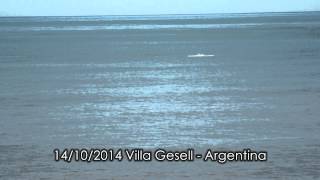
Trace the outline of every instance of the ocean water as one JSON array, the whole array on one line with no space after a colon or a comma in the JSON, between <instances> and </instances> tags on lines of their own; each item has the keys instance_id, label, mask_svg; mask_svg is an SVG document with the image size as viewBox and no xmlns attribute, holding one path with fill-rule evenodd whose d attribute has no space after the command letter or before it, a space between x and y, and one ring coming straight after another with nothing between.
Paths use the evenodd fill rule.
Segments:
<instances>
[{"instance_id":1,"label":"ocean water","mask_svg":"<svg viewBox=\"0 0 320 180\"><path fill-rule=\"evenodd\" d=\"M319 145L320 55L320 15L317 11L308 13L275 13L253 14L134 16L55 17L0 17L0 158L0 177L45 177L52 173L61 172L53 164L51 155L54 148L86 147L132 148L175 148L240 147L245 148L256 147L270 152L270 163L252 172L251 178L260 173L267 178L280 177L300 177L319 178ZM30 160L34 161L30 167L26 167L26 163ZM84 168L79 168L74 172L81 172Z\"/></svg>"},{"instance_id":2,"label":"ocean water","mask_svg":"<svg viewBox=\"0 0 320 180\"><path fill-rule=\"evenodd\" d=\"M54 17L2 17L0 20L1 24L0 31L71 31L105 30L134 30L179 29L219 29L242 28L247 28L260 26L263 27L277 26L277 27L281 26L285 27L289 25L295 27L302 27L305 25L318 25L318 20L311 17L320 15L318 12L310 12L308 13L255 13L231 14L215 14L193 15L162 15L154 16L156 15L133 16L96 16ZM260 18L264 18L262 22ZM274 17L280 17L275 19Z\"/></svg>"}]
</instances>

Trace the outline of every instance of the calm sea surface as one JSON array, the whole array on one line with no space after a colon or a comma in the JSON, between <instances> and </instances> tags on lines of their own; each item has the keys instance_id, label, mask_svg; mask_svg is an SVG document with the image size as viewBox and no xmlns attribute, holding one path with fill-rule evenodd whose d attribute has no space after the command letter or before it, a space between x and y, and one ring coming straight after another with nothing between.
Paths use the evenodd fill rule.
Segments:
<instances>
[{"instance_id":1,"label":"calm sea surface","mask_svg":"<svg viewBox=\"0 0 320 180\"><path fill-rule=\"evenodd\" d=\"M319 163L315 161L312 155L300 158L304 168L293 161L297 154L313 152L315 158L319 159L319 140L320 124L319 119L320 95L320 12L302 13L239 14L205 15L124 16L62 17L0 17L0 133L1 167L9 167L0 171L6 177L37 172L43 163L51 158L40 153L50 154L55 147L93 147L98 146L113 147L178 148L189 147L193 148L216 147L260 147L273 153L274 162L282 157L281 153L288 148L292 154L286 161L292 164L291 170L301 176L318 177ZM40 159L29 171L15 172L22 166L19 160L26 162L31 152L38 152L39 156L31 157ZM10 153L16 151L18 159L12 160L10 166L4 164ZM279 175L290 174L290 169L281 173L271 168L269 174Z\"/></svg>"}]
</instances>

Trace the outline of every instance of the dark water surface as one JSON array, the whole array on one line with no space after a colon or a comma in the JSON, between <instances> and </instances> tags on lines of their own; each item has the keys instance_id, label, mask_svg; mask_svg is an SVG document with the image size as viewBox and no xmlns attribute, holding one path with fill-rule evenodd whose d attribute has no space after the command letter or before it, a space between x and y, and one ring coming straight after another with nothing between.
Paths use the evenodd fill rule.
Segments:
<instances>
[{"instance_id":1,"label":"dark water surface","mask_svg":"<svg viewBox=\"0 0 320 180\"><path fill-rule=\"evenodd\" d=\"M211 15L108 17L34 17L0 18L0 178L48 178L61 179L85 178L92 177L96 179L110 177L124 179L130 178L145 179L166 177L179 179L200 177L204 179L223 178L226 173L228 178L246 179L262 177L268 179L315 179L320 178L320 137L320 120L320 13L307 13L244 14L232 15ZM185 165L143 164L126 163L109 165L100 163L87 165L82 163L73 165L53 162L53 148L86 147L102 147L113 148L135 147L150 148L232 148L256 148L269 151L269 162L250 165L235 164L223 166L214 166L201 162L190 163ZM191 58L187 56L199 53L212 56Z\"/></svg>"}]
</instances>

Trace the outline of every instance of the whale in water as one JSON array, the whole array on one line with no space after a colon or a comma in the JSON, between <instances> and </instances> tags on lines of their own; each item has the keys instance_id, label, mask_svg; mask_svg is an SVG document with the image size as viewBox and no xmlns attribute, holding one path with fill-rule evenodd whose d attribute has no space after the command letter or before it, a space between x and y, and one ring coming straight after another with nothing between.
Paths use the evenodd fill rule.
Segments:
<instances>
[{"instance_id":1,"label":"whale in water","mask_svg":"<svg viewBox=\"0 0 320 180\"><path fill-rule=\"evenodd\" d=\"M210 54L205 54L197 53L199 54L189 55L188 54L188 58L194 58L207 57L213 57L216 55Z\"/></svg>"}]
</instances>

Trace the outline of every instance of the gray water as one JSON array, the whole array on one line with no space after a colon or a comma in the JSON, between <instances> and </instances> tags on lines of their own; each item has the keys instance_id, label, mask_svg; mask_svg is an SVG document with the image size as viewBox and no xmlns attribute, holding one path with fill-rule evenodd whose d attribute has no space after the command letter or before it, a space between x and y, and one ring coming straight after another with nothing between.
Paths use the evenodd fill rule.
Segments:
<instances>
[{"instance_id":1,"label":"gray water","mask_svg":"<svg viewBox=\"0 0 320 180\"><path fill-rule=\"evenodd\" d=\"M319 120L320 84L320 13L243 14L228 16L206 15L138 17L38 17L0 18L0 170L0 177L23 177L38 178L65 171L55 168L52 152L53 148L87 147L130 148L134 147L147 148L206 148L210 147L231 148L248 148L255 147L270 152L270 164L263 165L260 170L253 170L251 176L260 175L267 178L294 177L319 178L319 136L320 124ZM191 58L187 56L199 53L215 56ZM87 167L83 167L73 171L81 173ZM34 161L30 167L26 166L28 161ZM238 173L239 178L244 174ZM203 174L205 170L198 170Z\"/></svg>"}]
</instances>

